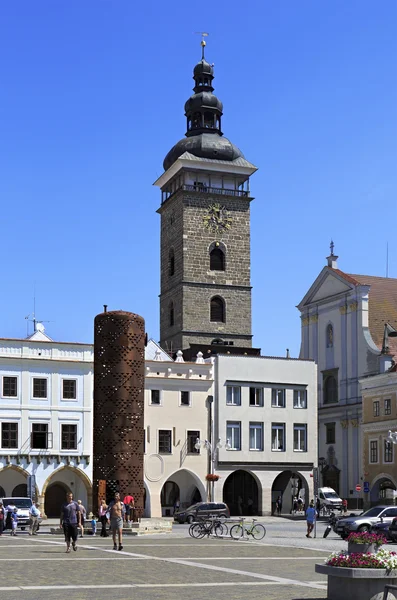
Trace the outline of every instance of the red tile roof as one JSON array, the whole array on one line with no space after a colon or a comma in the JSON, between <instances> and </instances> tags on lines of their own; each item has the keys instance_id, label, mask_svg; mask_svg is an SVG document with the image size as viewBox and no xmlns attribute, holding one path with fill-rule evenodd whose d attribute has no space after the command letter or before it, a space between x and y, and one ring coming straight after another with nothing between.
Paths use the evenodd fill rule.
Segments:
<instances>
[{"instance_id":1,"label":"red tile roof","mask_svg":"<svg viewBox=\"0 0 397 600\"><path fill-rule=\"evenodd\" d=\"M337 273L343 277L348 281L357 285L366 285L370 286L369 295L369 327L372 339L379 349L381 349L383 340L384 330L384 326L386 322L397 329L397 279L355 274L346 274L336 269L332 269ZM397 361L397 338L389 338L389 349Z\"/></svg>"}]
</instances>

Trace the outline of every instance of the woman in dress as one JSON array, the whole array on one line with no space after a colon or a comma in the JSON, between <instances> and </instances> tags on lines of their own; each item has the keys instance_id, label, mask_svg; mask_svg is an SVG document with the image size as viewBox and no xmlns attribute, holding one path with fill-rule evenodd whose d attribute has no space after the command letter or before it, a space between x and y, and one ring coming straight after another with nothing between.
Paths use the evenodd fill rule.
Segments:
<instances>
[{"instance_id":1,"label":"woman in dress","mask_svg":"<svg viewBox=\"0 0 397 600\"><path fill-rule=\"evenodd\" d=\"M107 513L108 507L105 501L105 499L102 499L100 504L99 507L99 518L102 525L101 533L101 537L108 537L108 534L106 530L107 521L108 521Z\"/></svg>"}]
</instances>

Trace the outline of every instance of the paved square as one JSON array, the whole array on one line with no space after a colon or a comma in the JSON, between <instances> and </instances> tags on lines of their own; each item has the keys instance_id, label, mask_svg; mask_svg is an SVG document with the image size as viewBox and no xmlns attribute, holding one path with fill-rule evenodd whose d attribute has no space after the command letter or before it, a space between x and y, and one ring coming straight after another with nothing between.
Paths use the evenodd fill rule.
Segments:
<instances>
[{"instance_id":1,"label":"paved square","mask_svg":"<svg viewBox=\"0 0 397 600\"><path fill-rule=\"evenodd\" d=\"M66 555L63 537L43 534L35 538L20 534L16 539L6 535L0 538L0 566L2 574L0 592L6 600L65 600L106 600L110 597L115 600L131 599L140 600L187 598L205 600L234 600L248 594L251 600L302 600L307 598L322 600L326 599L326 578L314 573L314 564L322 561L330 553L325 550L270 545L261 542L212 539L197 540L187 537L159 536L148 538L125 536L123 552L113 551L110 538L88 537L79 540L78 551Z\"/></svg>"}]
</instances>

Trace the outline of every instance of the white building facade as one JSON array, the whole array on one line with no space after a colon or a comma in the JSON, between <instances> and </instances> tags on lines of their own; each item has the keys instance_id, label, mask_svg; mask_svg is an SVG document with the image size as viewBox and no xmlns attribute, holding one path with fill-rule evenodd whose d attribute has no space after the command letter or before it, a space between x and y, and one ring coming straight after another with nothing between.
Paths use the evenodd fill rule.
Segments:
<instances>
[{"instance_id":1,"label":"white building facade","mask_svg":"<svg viewBox=\"0 0 397 600\"><path fill-rule=\"evenodd\" d=\"M84 344L54 342L46 335L42 327L26 340L0 339L0 496L26 496L28 476L33 476L33 483L42 512L58 517L60 504L64 501L66 491L72 491L75 497L87 504L91 504L92 455L93 346Z\"/></svg>"},{"instance_id":2,"label":"white building facade","mask_svg":"<svg viewBox=\"0 0 397 600\"><path fill-rule=\"evenodd\" d=\"M362 470L362 447L360 431L362 416L362 402L359 378L378 374L382 369L382 338L385 321L396 326L397 312L397 280L361 275L347 274L337 268L337 257L331 252L327 263L297 307L301 313L301 358L314 359L318 366L318 432L320 467L322 474L322 484L334 488L341 497L353 499L354 503L363 496L355 492L356 485L361 484L365 476ZM392 354L396 351L395 342L390 340Z\"/></svg>"},{"instance_id":3,"label":"white building facade","mask_svg":"<svg viewBox=\"0 0 397 600\"><path fill-rule=\"evenodd\" d=\"M315 362L308 360L268 357L218 355L215 359L215 440L220 439L223 446L218 450L216 472L222 477L215 485L215 499L225 501L230 507L232 514L271 514L274 510L277 497L282 496L282 512L291 512L293 497L301 497L306 504L313 496L313 480L311 475L317 463L317 374Z\"/></svg>"}]
</instances>

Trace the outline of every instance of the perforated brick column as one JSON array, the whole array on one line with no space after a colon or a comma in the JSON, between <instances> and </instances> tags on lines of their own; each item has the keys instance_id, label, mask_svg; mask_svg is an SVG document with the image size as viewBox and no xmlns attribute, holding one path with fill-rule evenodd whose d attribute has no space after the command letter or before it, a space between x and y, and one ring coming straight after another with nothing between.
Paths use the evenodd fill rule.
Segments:
<instances>
[{"instance_id":1,"label":"perforated brick column","mask_svg":"<svg viewBox=\"0 0 397 600\"><path fill-rule=\"evenodd\" d=\"M143 463L144 451L144 371L145 325L143 318L133 313L121 311L103 312L95 317L94 360L94 412L93 477L93 511L97 514L98 490L98 480L106 480L106 493L108 502L117 490L123 498L129 492L135 497L136 517L142 516L144 507Z\"/></svg>"}]
</instances>

